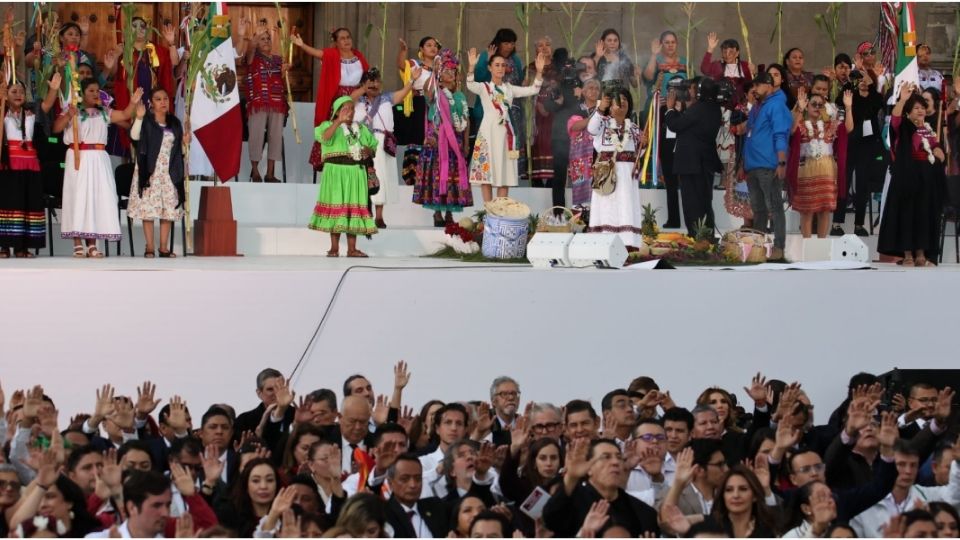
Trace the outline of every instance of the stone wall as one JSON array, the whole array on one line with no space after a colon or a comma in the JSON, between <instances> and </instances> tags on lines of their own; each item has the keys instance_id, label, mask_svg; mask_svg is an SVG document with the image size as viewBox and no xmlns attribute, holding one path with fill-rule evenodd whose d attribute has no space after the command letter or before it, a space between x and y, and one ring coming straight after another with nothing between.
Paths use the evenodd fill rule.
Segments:
<instances>
[{"instance_id":1,"label":"stone wall","mask_svg":"<svg viewBox=\"0 0 960 540\"><path fill-rule=\"evenodd\" d=\"M679 3L640 4L598 2L587 5L575 35L575 47L580 47L592 30L597 29L580 53L590 53L603 28L618 29L629 55L634 58L633 27L636 31L636 48L641 63L649 57L651 40L665 29L685 30L687 19ZM420 2L416 3L387 3L386 68L387 88L399 84L395 70L389 68L395 57L398 38L403 37L415 55L418 40L427 34L436 37L446 46L456 48L458 2ZM797 46L804 50L808 69L817 72L832 64L832 47L827 35L816 26L814 15L825 11L828 4L783 2L782 51ZM317 33L327 34L332 27L345 26L354 32L356 44L373 64L380 65L381 40L376 29L364 40L363 33L369 22L379 27L383 19L380 3L324 3L315 12ZM463 51L470 47L484 48L499 27L513 28L521 38L518 48L522 57L524 35L515 13L517 3L468 2L465 6L461 37ZM740 40L744 59L746 52L735 3L696 3L693 21L703 20L690 37L691 61L696 69L705 50L707 32L716 31L722 39L730 37ZM953 55L952 45L956 43L955 4L917 2L914 7L919 40L929 40L951 50L934 52L938 66L950 66ZM776 23L777 2L741 4L748 28L753 62L761 65L777 60L777 43L769 41ZM846 3L841 7L840 26L836 51L852 54L858 42L876 37L879 19L879 3ZM530 50L538 36L550 35L555 48L568 46L560 25L569 26L569 19L558 3L544 3L544 12L532 11L529 35ZM324 45L330 38L326 35L316 35L314 43ZM573 3L574 10L578 10L585 4Z\"/></svg>"}]
</instances>

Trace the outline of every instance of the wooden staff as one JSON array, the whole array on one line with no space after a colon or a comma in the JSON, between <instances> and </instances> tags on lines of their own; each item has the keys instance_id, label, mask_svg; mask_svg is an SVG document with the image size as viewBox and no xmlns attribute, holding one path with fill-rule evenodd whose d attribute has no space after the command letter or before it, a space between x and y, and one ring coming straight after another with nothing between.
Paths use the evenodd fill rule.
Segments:
<instances>
[{"instance_id":1,"label":"wooden staff","mask_svg":"<svg viewBox=\"0 0 960 540\"><path fill-rule=\"evenodd\" d=\"M741 9L740 2L737 2L737 9L741 27L741 31L747 55L748 64L753 65L752 60L751 48L750 48L748 27L742 14Z\"/></svg>"},{"instance_id":2,"label":"wooden staff","mask_svg":"<svg viewBox=\"0 0 960 540\"><path fill-rule=\"evenodd\" d=\"M292 96L291 84L289 77L289 70L285 70L284 74L287 92L287 100L289 112L295 137L295 140L298 145L301 144L301 139L298 127L296 113ZM288 61L288 65L292 65L292 62L294 46L292 42L289 44Z\"/></svg>"},{"instance_id":3,"label":"wooden staff","mask_svg":"<svg viewBox=\"0 0 960 540\"><path fill-rule=\"evenodd\" d=\"M192 223L190 216L190 180L189 167L190 145L192 142L192 134L190 130L190 118L188 113L184 118L183 132L185 136L189 135L190 141L184 142L182 147L184 158L184 204L185 221L186 243L185 250L191 254L193 250Z\"/></svg>"},{"instance_id":4,"label":"wooden staff","mask_svg":"<svg viewBox=\"0 0 960 540\"><path fill-rule=\"evenodd\" d=\"M281 32L281 42L280 47L281 65L286 57L288 67L292 66L294 45L289 37L296 32L296 27L289 31L283 19L279 2L274 2L277 10L278 20ZM301 144L301 138L299 132L292 94L291 85L289 78L289 70L283 72L287 93L287 102L295 138L297 145Z\"/></svg>"},{"instance_id":5,"label":"wooden staff","mask_svg":"<svg viewBox=\"0 0 960 540\"><path fill-rule=\"evenodd\" d=\"M70 104L79 109L78 93L76 85L77 72L76 59L76 53L72 51L68 52L71 74L68 86L70 93ZM79 110L78 114L73 117L72 121L72 125L74 161L75 170L79 170L80 166L80 155L79 140L80 136L79 121Z\"/></svg>"}]
</instances>

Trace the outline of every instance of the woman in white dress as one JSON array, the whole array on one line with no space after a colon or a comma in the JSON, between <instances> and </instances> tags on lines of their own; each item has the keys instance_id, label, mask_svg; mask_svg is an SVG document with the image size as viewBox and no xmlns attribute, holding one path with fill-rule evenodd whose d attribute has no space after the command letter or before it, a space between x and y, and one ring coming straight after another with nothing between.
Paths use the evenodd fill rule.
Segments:
<instances>
[{"instance_id":1,"label":"woman in white dress","mask_svg":"<svg viewBox=\"0 0 960 540\"><path fill-rule=\"evenodd\" d=\"M497 197L508 197L509 188L518 186L517 161L519 157L519 147L525 143L516 137L509 113L510 107L515 98L534 96L538 94L543 81L542 74L549 60L540 54L534 63L538 73L530 86L517 86L503 82L507 60L496 54L490 56L488 64L492 77L492 82L480 83L474 81L474 71L480 56L475 47L468 51L469 68L467 79L467 88L479 96L483 109L483 119L479 127L469 172L470 184L481 186L484 203L492 200L492 187L497 186Z\"/></svg>"},{"instance_id":2,"label":"woman in white dress","mask_svg":"<svg viewBox=\"0 0 960 540\"><path fill-rule=\"evenodd\" d=\"M399 90L384 94L382 90L382 77L378 68L372 67L361 76L359 88L350 95L356 103L353 123L364 123L374 134L379 143L373 161L374 169L379 180L379 190L369 198L375 207L375 222L378 229L386 228L383 213L385 203L393 201L399 183L396 156L397 140L394 131L393 107L401 103L413 88L414 82L420 77L421 69L417 66L412 72L414 76ZM390 139L389 152L386 143Z\"/></svg>"},{"instance_id":3,"label":"woman in white dress","mask_svg":"<svg viewBox=\"0 0 960 540\"><path fill-rule=\"evenodd\" d=\"M112 165L106 149L108 124L129 121L142 97L142 89L137 89L125 110L119 111L103 107L101 100L99 84L93 79L86 79L81 82L80 109L72 105L54 122L54 132L64 132L63 140L68 147L65 159L65 171L62 203L61 238L73 238L74 244L73 256L77 258L102 258L104 254L97 249L97 240L118 241L121 237L116 189ZM73 121L76 116L79 122L79 168L75 167Z\"/></svg>"},{"instance_id":4,"label":"woman in white dress","mask_svg":"<svg viewBox=\"0 0 960 540\"><path fill-rule=\"evenodd\" d=\"M616 186L612 193L604 195L596 190L592 190L589 225L589 232L616 233L628 248L638 248L641 244L641 207L638 180L640 169L636 164L647 143L646 135L629 119L632 115L632 101L627 90L621 90L617 96L604 95L595 114L590 118L587 129L594 139L594 148L598 155L597 159L608 159L615 155Z\"/></svg>"}]
</instances>

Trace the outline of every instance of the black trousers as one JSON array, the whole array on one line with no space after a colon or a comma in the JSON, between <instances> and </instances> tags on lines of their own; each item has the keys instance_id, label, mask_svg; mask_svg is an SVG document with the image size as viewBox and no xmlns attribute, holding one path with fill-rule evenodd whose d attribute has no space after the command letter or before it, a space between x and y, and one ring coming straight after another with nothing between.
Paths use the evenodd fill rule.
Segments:
<instances>
[{"instance_id":1,"label":"black trousers","mask_svg":"<svg viewBox=\"0 0 960 540\"><path fill-rule=\"evenodd\" d=\"M878 144L865 144L861 145L855 143L848 147L846 174L848 192L838 194L838 203L833 218L834 224L843 224L845 220L846 207L851 190L853 194L853 198L855 214L855 226L863 226L865 221L866 206L872 192L882 190L886 166L886 162L882 158L882 147Z\"/></svg>"},{"instance_id":2,"label":"black trousers","mask_svg":"<svg viewBox=\"0 0 960 540\"><path fill-rule=\"evenodd\" d=\"M696 236L697 222L706 217L706 226L713 229L715 225L712 203L714 174L710 172L702 172L697 174L679 175L679 185L682 196L684 222L690 236Z\"/></svg>"},{"instance_id":3,"label":"black trousers","mask_svg":"<svg viewBox=\"0 0 960 540\"><path fill-rule=\"evenodd\" d=\"M674 155L673 151L675 139L669 139L663 138L664 146L662 146L661 163L663 174L663 179L667 194L667 223L673 226L679 225L680 221L680 189L678 176L673 173L674 159Z\"/></svg>"},{"instance_id":4,"label":"black trousers","mask_svg":"<svg viewBox=\"0 0 960 540\"><path fill-rule=\"evenodd\" d=\"M565 193L566 189L569 160L569 152L560 153L555 149L553 152L553 177L550 181L552 200L552 205L557 206L566 207Z\"/></svg>"}]
</instances>

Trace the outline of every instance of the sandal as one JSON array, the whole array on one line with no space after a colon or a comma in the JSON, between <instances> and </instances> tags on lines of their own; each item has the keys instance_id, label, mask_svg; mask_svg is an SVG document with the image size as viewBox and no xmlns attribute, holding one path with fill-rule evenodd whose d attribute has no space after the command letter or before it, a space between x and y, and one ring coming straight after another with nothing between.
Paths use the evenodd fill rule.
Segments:
<instances>
[{"instance_id":1,"label":"sandal","mask_svg":"<svg viewBox=\"0 0 960 540\"><path fill-rule=\"evenodd\" d=\"M936 265L933 262L929 260L925 258L915 258L914 266L919 267L932 267Z\"/></svg>"},{"instance_id":2,"label":"sandal","mask_svg":"<svg viewBox=\"0 0 960 540\"><path fill-rule=\"evenodd\" d=\"M384 229L388 227L383 219L375 219L375 224L378 229Z\"/></svg>"},{"instance_id":3,"label":"sandal","mask_svg":"<svg viewBox=\"0 0 960 540\"><path fill-rule=\"evenodd\" d=\"M173 252L173 250L166 251L162 250L158 250L159 257L162 258L175 258L177 257L176 253Z\"/></svg>"},{"instance_id":4,"label":"sandal","mask_svg":"<svg viewBox=\"0 0 960 540\"><path fill-rule=\"evenodd\" d=\"M155 252L152 250L145 250L144 254L144 258L146 258L150 259L155 258Z\"/></svg>"},{"instance_id":5,"label":"sandal","mask_svg":"<svg viewBox=\"0 0 960 540\"><path fill-rule=\"evenodd\" d=\"M73 251L73 258L87 258L86 252L84 246L80 245L75 245Z\"/></svg>"},{"instance_id":6,"label":"sandal","mask_svg":"<svg viewBox=\"0 0 960 540\"><path fill-rule=\"evenodd\" d=\"M445 227L446 223L443 217L439 212L435 212L433 218L434 227Z\"/></svg>"},{"instance_id":7,"label":"sandal","mask_svg":"<svg viewBox=\"0 0 960 540\"><path fill-rule=\"evenodd\" d=\"M352 251L348 251L348 253L347 257L354 258L368 258L368 255L363 252L359 250L350 250Z\"/></svg>"},{"instance_id":8,"label":"sandal","mask_svg":"<svg viewBox=\"0 0 960 540\"><path fill-rule=\"evenodd\" d=\"M14 258L20 258L31 259L36 258L34 254L28 251L23 251L19 252L16 252L14 256L16 257Z\"/></svg>"},{"instance_id":9,"label":"sandal","mask_svg":"<svg viewBox=\"0 0 960 540\"><path fill-rule=\"evenodd\" d=\"M330 249L325 255L329 258L338 258L339 256L339 250Z\"/></svg>"},{"instance_id":10,"label":"sandal","mask_svg":"<svg viewBox=\"0 0 960 540\"><path fill-rule=\"evenodd\" d=\"M86 254L87 258L92 258L99 259L104 258L104 254L98 250L97 245L92 245L87 247Z\"/></svg>"}]
</instances>

